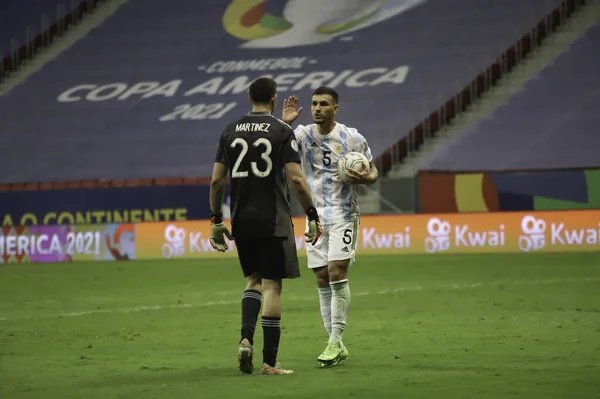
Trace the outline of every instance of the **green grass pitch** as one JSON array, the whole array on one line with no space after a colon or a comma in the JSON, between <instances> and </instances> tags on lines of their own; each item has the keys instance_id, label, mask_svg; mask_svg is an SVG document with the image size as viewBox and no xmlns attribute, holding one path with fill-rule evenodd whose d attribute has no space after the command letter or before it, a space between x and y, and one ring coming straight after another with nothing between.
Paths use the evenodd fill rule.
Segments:
<instances>
[{"instance_id":1,"label":"green grass pitch","mask_svg":"<svg viewBox=\"0 0 600 399\"><path fill-rule=\"evenodd\" d=\"M236 358L240 324L240 302L244 282L236 260L222 260L0 265L0 399L257 398L261 397L294 398L600 398L600 253L562 254L406 256L359 256L349 275L352 299L344 340L351 357L339 367L318 370L316 357L326 346L326 334L321 319L314 275L303 266L301 279L284 282L282 332L279 361L296 372L289 376L239 375ZM261 361L262 331L259 321L257 328L255 365Z\"/></svg>"}]
</instances>

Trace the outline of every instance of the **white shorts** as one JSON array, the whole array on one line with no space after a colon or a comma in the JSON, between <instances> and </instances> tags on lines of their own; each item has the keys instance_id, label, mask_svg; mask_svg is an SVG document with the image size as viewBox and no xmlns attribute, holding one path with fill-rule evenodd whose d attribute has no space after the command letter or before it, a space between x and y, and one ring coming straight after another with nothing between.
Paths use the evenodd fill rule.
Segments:
<instances>
[{"instance_id":1,"label":"white shorts","mask_svg":"<svg viewBox=\"0 0 600 399\"><path fill-rule=\"evenodd\" d=\"M330 225L323 227L322 235L315 245L307 244L306 246L309 269L327 266L329 261L345 260L350 259L350 266L354 263L359 224L358 218L353 221Z\"/></svg>"}]
</instances>

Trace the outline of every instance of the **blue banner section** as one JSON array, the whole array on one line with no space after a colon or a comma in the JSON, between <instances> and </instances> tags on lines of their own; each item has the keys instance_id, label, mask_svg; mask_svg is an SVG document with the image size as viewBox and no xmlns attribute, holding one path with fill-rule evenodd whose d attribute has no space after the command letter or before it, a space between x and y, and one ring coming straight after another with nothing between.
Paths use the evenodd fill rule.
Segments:
<instances>
[{"instance_id":1,"label":"blue banner section","mask_svg":"<svg viewBox=\"0 0 600 399\"><path fill-rule=\"evenodd\" d=\"M151 221L177 221L209 218L209 185L188 185L186 186L163 186L122 188L78 189L0 192L0 216L3 226L60 225L68 225L120 223L131 223ZM228 217L229 211L228 185L225 191L224 216Z\"/></svg>"}]
</instances>

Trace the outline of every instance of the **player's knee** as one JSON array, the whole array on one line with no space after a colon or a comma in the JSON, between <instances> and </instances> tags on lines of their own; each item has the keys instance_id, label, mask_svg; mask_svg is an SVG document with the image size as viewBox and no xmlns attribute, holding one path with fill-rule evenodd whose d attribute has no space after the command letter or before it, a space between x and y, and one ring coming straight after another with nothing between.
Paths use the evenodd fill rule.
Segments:
<instances>
[{"instance_id":1,"label":"player's knee","mask_svg":"<svg viewBox=\"0 0 600 399\"><path fill-rule=\"evenodd\" d=\"M342 260L340 261L333 261L329 262L328 269L329 281L337 281L342 280L347 278L347 273L349 262L349 260Z\"/></svg>"},{"instance_id":2,"label":"player's knee","mask_svg":"<svg viewBox=\"0 0 600 399\"><path fill-rule=\"evenodd\" d=\"M280 296L282 291L282 284L281 280L277 280L263 279L262 282L262 287L263 295L275 295Z\"/></svg>"},{"instance_id":3,"label":"player's knee","mask_svg":"<svg viewBox=\"0 0 600 399\"><path fill-rule=\"evenodd\" d=\"M324 288L329 286L329 278L327 277L321 277L317 276L317 284L319 288Z\"/></svg>"},{"instance_id":4,"label":"player's knee","mask_svg":"<svg viewBox=\"0 0 600 399\"><path fill-rule=\"evenodd\" d=\"M318 287L320 288L324 288L329 286L329 279L328 270L327 266L322 266L324 267L314 268L313 271L315 274L316 279Z\"/></svg>"},{"instance_id":5,"label":"player's knee","mask_svg":"<svg viewBox=\"0 0 600 399\"><path fill-rule=\"evenodd\" d=\"M247 277L247 281L246 290L253 290L257 291L262 292L262 279L258 273L254 273Z\"/></svg>"}]
</instances>

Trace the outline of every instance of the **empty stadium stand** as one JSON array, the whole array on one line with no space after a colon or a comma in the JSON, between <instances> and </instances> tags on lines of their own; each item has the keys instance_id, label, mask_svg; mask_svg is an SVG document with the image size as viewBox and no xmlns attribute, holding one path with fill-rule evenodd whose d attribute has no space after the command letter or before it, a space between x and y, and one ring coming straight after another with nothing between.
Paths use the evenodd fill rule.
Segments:
<instances>
[{"instance_id":1,"label":"empty stadium stand","mask_svg":"<svg viewBox=\"0 0 600 399\"><path fill-rule=\"evenodd\" d=\"M80 20L84 12L92 11L100 0L6 0L0 3L0 82L10 72L18 69L24 60L32 58L38 50L51 44L56 36L64 34L72 24Z\"/></svg>"},{"instance_id":2,"label":"empty stadium stand","mask_svg":"<svg viewBox=\"0 0 600 399\"><path fill-rule=\"evenodd\" d=\"M0 146L11 149L0 157L0 183L31 183L93 179L121 179L196 177L210 175L217 138L228 121L248 111L245 89L252 79L268 73L280 82L280 97L297 93L307 109L311 91L320 84L335 85L341 96L339 119L365 133L376 156L381 154L445 101L455 95L558 5L560 0L507 0L500 2L424 0L366 1L356 9L356 2L339 2L319 10L324 19L313 25L316 2L276 1L263 6L260 2L213 2L182 0L175 3L131 0L84 38L17 87L0 97ZM299 123L310 123L309 111L305 111Z\"/></svg>"},{"instance_id":3,"label":"empty stadium stand","mask_svg":"<svg viewBox=\"0 0 600 399\"><path fill-rule=\"evenodd\" d=\"M82 0L7 0L0 3L0 54L7 56L19 47L24 45L38 35L71 12ZM11 49L11 40L18 47Z\"/></svg>"},{"instance_id":4,"label":"empty stadium stand","mask_svg":"<svg viewBox=\"0 0 600 399\"><path fill-rule=\"evenodd\" d=\"M505 104L475 126L432 153L420 166L420 170L455 171L477 171L540 170L600 167L600 135L597 130L600 123L600 59L600 21L592 27L551 65L542 71Z\"/></svg>"}]
</instances>

